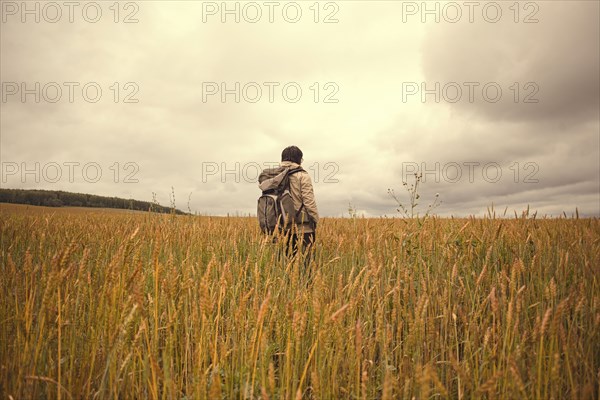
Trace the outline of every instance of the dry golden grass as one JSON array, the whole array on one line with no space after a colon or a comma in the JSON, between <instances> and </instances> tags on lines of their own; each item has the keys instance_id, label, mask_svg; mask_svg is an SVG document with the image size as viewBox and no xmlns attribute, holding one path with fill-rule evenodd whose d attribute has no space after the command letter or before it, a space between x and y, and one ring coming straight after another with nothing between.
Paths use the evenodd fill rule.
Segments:
<instances>
[{"instance_id":1,"label":"dry golden grass","mask_svg":"<svg viewBox=\"0 0 600 400\"><path fill-rule=\"evenodd\" d=\"M281 249L263 239L254 219L114 213L56 212L52 209L12 213L3 205L0 215L0 398L159 398L163 399L242 398L281 399L306 398L335 399L524 398L599 398L600 352L600 222L596 219L565 220L430 219L421 227L414 221L386 219L324 219L318 233L317 249L311 276L301 261L291 262L280 256Z\"/></svg>"}]
</instances>

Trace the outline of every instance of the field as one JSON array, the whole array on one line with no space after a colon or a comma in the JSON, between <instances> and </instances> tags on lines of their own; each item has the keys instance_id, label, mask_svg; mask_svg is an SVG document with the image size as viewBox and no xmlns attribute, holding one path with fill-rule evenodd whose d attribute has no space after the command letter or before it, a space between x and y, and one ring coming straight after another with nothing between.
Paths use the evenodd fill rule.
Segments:
<instances>
[{"instance_id":1,"label":"field","mask_svg":"<svg viewBox=\"0 0 600 400\"><path fill-rule=\"evenodd\" d=\"M430 218L422 224L415 220L387 219L324 219L320 225L315 259L307 266L299 259L291 262L281 255L281 247L262 239L255 219L181 216L134 213L38 209L1 205L0 220L0 399L12 398L289 399L427 399L432 398L599 399L600 357L600 221L596 219L452 219Z\"/></svg>"}]
</instances>

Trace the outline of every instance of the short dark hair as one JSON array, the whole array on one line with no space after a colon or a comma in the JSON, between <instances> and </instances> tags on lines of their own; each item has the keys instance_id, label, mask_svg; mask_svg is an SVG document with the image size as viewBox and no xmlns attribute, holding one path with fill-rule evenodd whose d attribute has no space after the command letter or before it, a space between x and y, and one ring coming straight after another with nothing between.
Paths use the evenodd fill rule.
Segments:
<instances>
[{"instance_id":1,"label":"short dark hair","mask_svg":"<svg viewBox=\"0 0 600 400\"><path fill-rule=\"evenodd\" d=\"M293 162L297 164L301 164L303 158L303 154L301 150L296 146L290 146L285 148L282 152L281 158L282 162L285 161L289 161Z\"/></svg>"}]
</instances>

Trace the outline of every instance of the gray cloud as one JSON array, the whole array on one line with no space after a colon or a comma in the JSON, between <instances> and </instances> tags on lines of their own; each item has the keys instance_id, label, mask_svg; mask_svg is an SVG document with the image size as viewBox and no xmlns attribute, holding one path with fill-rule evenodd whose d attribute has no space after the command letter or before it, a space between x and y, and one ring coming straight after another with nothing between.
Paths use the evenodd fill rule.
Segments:
<instances>
[{"instance_id":1,"label":"gray cloud","mask_svg":"<svg viewBox=\"0 0 600 400\"><path fill-rule=\"evenodd\" d=\"M461 111L493 121L551 121L562 124L566 127L591 120L598 121L600 106L600 61L598 55L600 36L598 21L600 3L586 1L560 2L539 2L540 11L536 17L540 22L516 25L506 18L497 24L478 23L472 24L462 24L452 27L440 24L431 29L424 42L423 67L427 82L453 83L476 82L481 85L476 90L475 102L468 102L467 88L461 101L456 104ZM497 82L504 89L502 98L497 104L482 100L481 88L488 82ZM535 104L522 103L528 95L540 102ZM515 82L519 83L520 91L515 102L516 88L510 89ZM524 88L528 81L536 85ZM490 96L494 98L495 94L492 89Z\"/></svg>"},{"instance_id":2,"label":"gray cloud","mask_svg":"<svg viewBox=\"0 0 600 400\"><path fill-rule=\"evenodd\" d=\"M98 163L104 175L97 183L87 182L79 172L73 182L36 182L13 175L2 186L58 189L151 200L154 191L162 204L168 204L171 187L175 189L178 207L186 210L189 193L191 209L210 214L253 213L258 191L247 166L277 160L283 147L296 143L305 152L305 167L312 175L320 211L327 216L347 215L348 202L366 216L393 215L395 206L386 189L393 188L401 196L403 163L414 162L428 165L471 162L499 163L503 179L491 184L479 175L470 183L466 177L456 184L430 178L422 187L423 206L439 192L444 203L436 210L443 215L481 214L493 203L498 209L521 210L529 204L543 213L556 214L579 207L581 212L599 215L599 39L598 2L539 2L538 24L515 24L508 13L497 25L478 19L473 23L421 23L418 15L402 24L402 2L339 2L338 24L314 24L307 3L303 20L293 25L279 19L274 23L220 23L218 17L202 24L202 2L139 2L138 24L114 24L109 9L100 23L24 23L11 19L1 25L1 82L80 82L98 82L104 93L99 103L88 103L77 97L73 103L21 102L16 97L1 104L0 157L4 164L65 162ZM420 82L499 82L504 92L498 104L484 101L439 102L402 101L403 83ZM284 101L278 88L274 103L266 101L266 88L259 103L220 101L219 96L202 100L203 82L249 83L296 82L304 90L298 103ZM530 81L539 85L538 104L514 103L510 85L520 82L522 98L527 92L522 86ZM128 81L137 84L136 103L113 102L113 82L119 83L121 97L131 92L123 88ZM135 163L137 183L123 183L126 162ZM526 162L535 163L537 183L523 183ZM323 103L328 81L337 84L336 103ZM318 82L320 100L315 103L310 85ZM206 176L207 165L219 167L217 174ZM519 180L514 182L514 163L519 162ZM113 179L115 162L119 163L119 180ZM222 177L223 166L231 172Z\"/></svg>"}]
</instances>

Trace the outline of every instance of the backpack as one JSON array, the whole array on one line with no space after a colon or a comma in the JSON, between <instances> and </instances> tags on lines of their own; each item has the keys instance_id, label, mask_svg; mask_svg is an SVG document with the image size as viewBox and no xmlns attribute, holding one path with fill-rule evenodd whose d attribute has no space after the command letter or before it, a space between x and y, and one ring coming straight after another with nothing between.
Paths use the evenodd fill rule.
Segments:
<instances>
[{"instance_id":1,"label":"backpack","mask_svg":"<svg viewBox=\"0 0 600 400\"><path fill-rule=\"evenodd\" d=\"M302 167L291 169L284 167L266 169L259 175L259 187L263 194L258 198L257 213L260 227L263 233L268 234L272 234L277 230L280 232L286 232L291 229L297 215L302 210L295 210L289 187L289 176L299 172L304 171Z\"/></svg>"}]
</instances>

